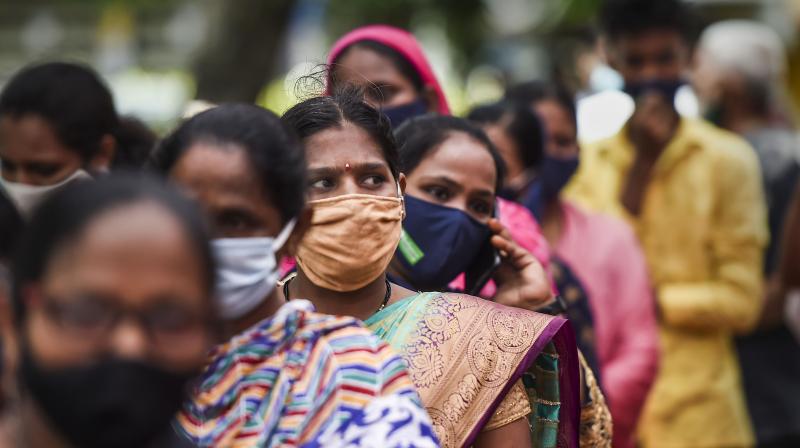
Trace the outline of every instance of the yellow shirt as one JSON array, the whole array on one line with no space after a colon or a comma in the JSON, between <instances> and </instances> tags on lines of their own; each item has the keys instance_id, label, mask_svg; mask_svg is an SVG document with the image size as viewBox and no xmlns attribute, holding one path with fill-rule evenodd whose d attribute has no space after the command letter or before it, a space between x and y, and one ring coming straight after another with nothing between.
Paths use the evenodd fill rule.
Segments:
<instances>
[{"instance_id":1,"label":"yellow shirt","mask_svg":"<svg viewBox=\"0 0 800 448\"><path fill-rule=\"evenodd\" d=\"M761 308L762 254L768 238L767 221L759 166L755 153L744 140L702 121L682 119L676 134L657 161L645 192L640 216L629 215L619 199L636 151L623 130L615 136L589 145L582 150L580 169L564 194L590 208L623 216L634 226L644 250L657 296L662 354L660 370L640 420L639 429L640 441L647 447L728 447L753 445L753 435L745 405L733 339L734 334L749 331L756 323ZM621 325L626 316L619 316Z\"/></svg>"}]
</instances>

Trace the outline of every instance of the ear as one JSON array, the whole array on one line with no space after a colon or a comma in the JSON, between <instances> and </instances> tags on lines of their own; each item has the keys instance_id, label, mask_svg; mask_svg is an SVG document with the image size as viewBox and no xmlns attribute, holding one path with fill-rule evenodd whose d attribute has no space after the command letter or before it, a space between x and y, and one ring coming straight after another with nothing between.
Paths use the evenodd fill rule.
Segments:
<instances>
[{"instance_id":1,"label":"ear","mask_svg":"<svg viewBox=\"0 0 800 448\"><path fill-rule=\"evenodd\" d=\"M117 143L115 138L111 134L106 134L101 138L99 151L89 162L89 168L94 172L101 172L101 173L110 171L111 166L117 149Z\"/></svg>"},{"instance_id":2,"label":"ear","mask_svg":"<svg viewBox=\"0 0 800 448\"><path fill-rule=\"evenodd\" d=\"M435 88L432 86L428 85L423 88L422 95L427 105L428 112L436 113L439 109L439 98Z\"/></svg>"},{"instance_id":3,"label":"ear","mask_svg":"<svg viewBox=\"0 0 800 448\"><path fill-rule=\"evenodd\" d=\"M398 179L398 183L401 195L401 202L403 210L402 211L402 218L404 219L406 216L406 208L404 196L405 194L407 183L406 177L404 173L400 173Z\"/></svg>"},{"instance_id":4,"label":"ear","mask_svg":"<svg viewBox=\"0 0 800 448\"><path fill-rule=\"evenodd\" d=\"M301 242L311 225L314 212L312 208L306 206L299 214L293 231L281 252L283 256L294 257Z\"/></svg>"}]
</instances>

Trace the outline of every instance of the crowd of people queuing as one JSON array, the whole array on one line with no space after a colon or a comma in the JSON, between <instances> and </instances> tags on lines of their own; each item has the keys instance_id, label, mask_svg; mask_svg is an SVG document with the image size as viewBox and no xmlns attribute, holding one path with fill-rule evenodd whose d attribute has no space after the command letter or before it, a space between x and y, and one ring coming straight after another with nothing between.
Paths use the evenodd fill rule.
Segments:
<instances>
[{"instance_id":1,"label":"crowd of people queuing","mask_svg":"<svg viewBox=\"0 0 800 448\"><path fill-rule=\"evenodd\" d=\"M118 116L108 89L91 67L62 61L24 67L0 91L0 375L0 446L51 447L580 447L800 447L800 144L781 85L787 66L781 41L769 27L745 20L714 23L696 39L691 11L679 0L606 0L599 20L610 65L619 72L636 108L622 129L607 139L579 143L575 96L556 83L536 79L509 87L500 101L475 107L464 117L454 116L422 48L411 33L384 24L361 27L340 38L329 51L323 91L278 114L252 104L219 104L188 118L160 139L136 118ZM691 81L704 118L681 116L673 105L678 88Z\"/></svg>"}]
</instances>

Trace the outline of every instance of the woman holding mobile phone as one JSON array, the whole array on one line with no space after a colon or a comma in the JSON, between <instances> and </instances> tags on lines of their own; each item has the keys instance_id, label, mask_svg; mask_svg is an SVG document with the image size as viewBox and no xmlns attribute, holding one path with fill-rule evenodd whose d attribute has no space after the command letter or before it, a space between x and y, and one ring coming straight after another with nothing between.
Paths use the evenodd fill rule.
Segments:
<instances>
[{"instance_id":1,"label":"woman holding mobile phone","mask_svg":"<svg viewBox=\"0 0 800 448\"><path fill-rule=\"evenodd\" d=\"M287 111L282 120L297 132L305 147L312 218L306 237L297 247L297 274L286 279L281 288L286 299L309 298L320 312L349 315L363 319L370 329L400 352L431 419L442 446L554 446L557 440L568 446L577 446L578 422L578 370L574 338L564 318L539 314L461 294L414 291L401 286L403 274L388 276L403 229L403 219L415 212L415 205L403 199L405 187L413 188L401 172L396 143L387 117L365 102L357 90L346 89L331 96L308 99ZM453 131L457 139L451 143L470 154L471 163L485 164L490 168L481 175L480 200L472 200L471 212L482 215L474 230L490 239L489 225L496 228L495 246L514 262L523 262L530 254L521 255L490 219L497 176L491 152L467 132ZM540 277L527 288L517 288L517 294L533 290L529 300L547 303L552 297L547 279L538 266ZM483 243L483 237L469 241Z\"/></svg>"},{"instance_id":2,"label":"woman holding mobile phone","mask_svg":"<svg viewBox=\"0 0 800 448\"><path fill-rule=\"evenodd\" d=\"M550 304L553 300L541 266L531 254L516 243L497 218L496 197L504 176L504 164L492 143L480 128L464 119L450 116L425 116L409 120L395 132L400 154L401 169L406 175L407 185L405 194L406 216L398 250L390 266L390 273L416 290L443 291L461 273L465 273L466 291L476 293L490 277L496 281L497 287L492 300L505 305L534 310Z\"/></svg>"}]
</instances>

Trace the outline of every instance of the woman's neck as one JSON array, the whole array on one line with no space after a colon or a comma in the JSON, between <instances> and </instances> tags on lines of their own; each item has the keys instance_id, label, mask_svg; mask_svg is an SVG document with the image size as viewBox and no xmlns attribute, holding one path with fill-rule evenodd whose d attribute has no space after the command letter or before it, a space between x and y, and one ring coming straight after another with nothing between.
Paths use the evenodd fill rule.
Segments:
<instances>
[{"instance_id":1,"label":"woman's neck","mask_svg":"<svg viewBox=\"0 0 800 448\"><path fill-rule=\"evenodd\" d=\"M47 421L40 408L28 398L24 398L20 400L19 407L20 414L17 437L22 446L29 448L69 448L70 446L61 435L57 433Z\"/></svg>"},{"instance_id":2,"label":"woman's neck","mask_svg":"<svg viewBox=\"0 0 800 448\"><path fill-rule=\"evenodd\" d=\"M352 291L344 292L334 291L320 287L311 282L302 270L298 268L297 275L288 285L291 298L298 298L307 299L313 302L317 312L326 314L351 316L361 320L365 320L374 314L381 306L385 299L387 290L385 273L362 288ZM394 294L398 291L393 291L390 303L399 298Z\"/></svg>"},{"instance_id":3,"label":"woman's neck","mask_svg":"<svg viewBox=\"0 0 800 448\"><path fill-rule=\"evenodd\" d=\"M408 286L417 290L421 290L425 289L416 284L408 271L398 259L398 255L397 252L392 259L386 272L394 279L399 280L403 284ZM432 290L431 288L427 288L427 290Z\"/></svg>"}]
</instances>

